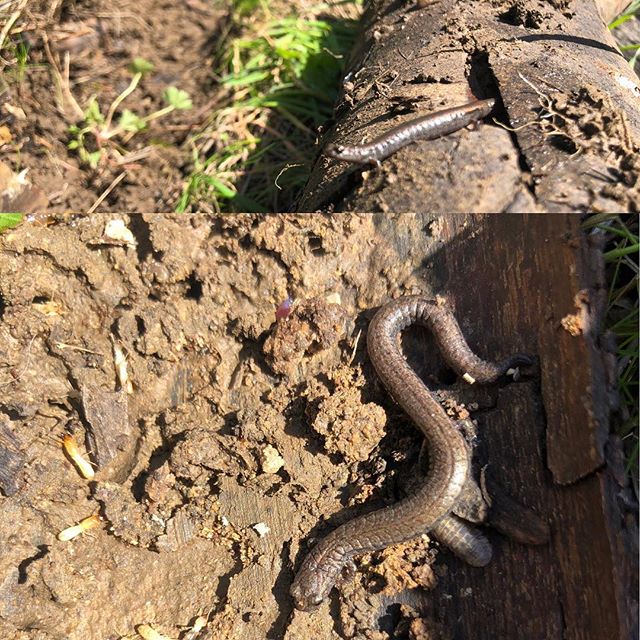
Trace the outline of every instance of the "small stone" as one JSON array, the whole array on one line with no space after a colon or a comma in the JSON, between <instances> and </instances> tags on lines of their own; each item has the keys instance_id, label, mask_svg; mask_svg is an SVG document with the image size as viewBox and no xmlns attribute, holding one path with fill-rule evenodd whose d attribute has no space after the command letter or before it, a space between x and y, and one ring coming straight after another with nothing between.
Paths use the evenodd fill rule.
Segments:
<instances>
[{"instance_id":1,"label":"small stone","mask_svg":"<svg viewBox=\"0 0 640 640\"><path fill-rule=\"evenodd\" d=\"M261 522L251 526L257 532L260 537L264 537L272 530L265 523Z\"/></svg>"},{"instance_id":2,"label":"small stone","mask_svg":"<svg viewBox=\"0 0 640 640\"><path fill-rule=\"evenodd\" d=\"M261 452L260 459L261 468L264 473L271 474L275 473L284 466L284 460L276 449L271 445L267 444Z\"/></svg>"},{"instance_id":3,"label":"small stone","mask_svg":"<svg viewBox=\"0 0 640 640\"><path fill-rule=\"evenodd\" d=\"M104 236L112 240L124 242L127 246L136 246L136 241L132 233L126 226L124 220L117 218L107 222L104 232Z\"/></svg>"}]
</instances>

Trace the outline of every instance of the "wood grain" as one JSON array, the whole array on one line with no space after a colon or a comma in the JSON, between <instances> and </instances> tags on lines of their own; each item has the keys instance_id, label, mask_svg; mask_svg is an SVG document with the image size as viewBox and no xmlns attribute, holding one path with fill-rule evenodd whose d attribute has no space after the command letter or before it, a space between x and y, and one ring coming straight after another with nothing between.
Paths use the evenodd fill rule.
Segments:
<instances>
[{"instance_id":1,"label":"wood grain","mask_svg":"<svg viewBox=\"0 0 640 640\"><path fill-rule=\"evenodd\" d=\"M498 639L590 639L633 637L635 621L634 558L635 526L623 513L615 496L622 491L612 470L604 466L609 412L606 367L607 358L598 343L601 314L602 270L589 238L582 234L578 216L488 216L445 219L445 234L451 238L435 265L441 283L455 300L457 314L471 346L478 353L501 357L514 351L536 353L540 360L540 378L501 388L495 407L480 418L480 455L512 495L550 521L553 539L547 547L524 547L495 535L495 558L485 570L470 568L452 558L434 597L428 594L422 603L453 632L453 638ZM589 321L589 331L573 336L559 322L568 313L575 313L574 300L580 291L590 302L582 320Z\"/></svg>"}]
</instances>

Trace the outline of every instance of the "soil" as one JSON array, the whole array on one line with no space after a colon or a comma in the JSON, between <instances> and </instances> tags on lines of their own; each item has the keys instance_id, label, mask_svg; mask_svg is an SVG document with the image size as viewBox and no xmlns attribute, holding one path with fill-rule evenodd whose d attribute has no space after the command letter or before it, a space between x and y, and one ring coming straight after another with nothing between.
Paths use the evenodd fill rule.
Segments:
<instances>
[{"instance_id":1,"label":"soil","mask_svg":"<svg viewBox=\"0 0 640 640\"><path fill-rule=\"evenodd\" d=\"M28 63L22 75L14 68L6 69L0 111L0 124L6 126L2 162L16 173L28 168L27 179L36 191L21 200L3 203L3 210L38 211L87 211L113 185L112 189L98 207L103 211L140 211L173 210L182 191L190 155L186 139L205 123L215 96L212 66L213 55L226 12L223 6L203 0L191 0L177 3L164 0L126 0L81 2L31 3L22 20L22 37L30 48ZM118 154L107 154L96 170L81 163L76 152L68 149L69 125L80 123L81 117L68 98L69 91L82 111L95 95L104 115L112 101L127 87L132 76L127 67L138 56L154 64L153 72L142 78L138 87L121 105L143 117L165 106L161 96L167 87L174 86L188 92L193 103L193 109L174 112L151 123L149 129L135 135ZM64 82L66 56L68 60L68 82ZM54 63L63 80L55 78Z\"/></svg>"},{"instance_id":2,"label":"soil","mask_svg":"<svg viewBox=\"0 0 640 640\"><path fill-rule=\"evenodd\" d=\"M396 501L416 469L421 438L413 429L389 427L403 417L377 385L366 356L362 331L387 291L416 290L425 248L413 236L411 224L403 230L416 258L394 267L393 246L376 247L365 239L376 234L376 219L362 214L340 218L239 216L211 219L206 217L106 214L87 217L39 218L0 235L0 383L4 391L0 408L0 538L1 542L0 637L22 639L121 639L144 623L171 638L189 638L198 615L209 621L197 638L334 638L389 638L397 628L418 637L429 625L408 605L391 621L379 625L384 609L403 588L430 587L437 581L431 566L438 552L424 539L361 559L359 576L312 615L293 611L288 591L295 566L317 538L358 513ZM61 443L71 433L82 455L97 468L94 478L84 478ZM60 532L95 515L92 528L66 542L56 538ZM111 234L107 222L119 219L132 233ZM127 363L116 365L117 350Z\"/></svg>"}]
</instances>

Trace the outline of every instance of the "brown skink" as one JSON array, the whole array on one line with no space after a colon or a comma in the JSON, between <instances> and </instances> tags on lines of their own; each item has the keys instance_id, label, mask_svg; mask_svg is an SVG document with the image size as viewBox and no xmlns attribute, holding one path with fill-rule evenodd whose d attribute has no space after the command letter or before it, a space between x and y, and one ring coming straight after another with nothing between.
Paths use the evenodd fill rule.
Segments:
<instances>
[{"instance_id":1,"label":"brown skink","mask_svg":"<svg viewBox=\"0 0 640 640\"><path fill-rule=\"evenodd\" d=\"M381 161L405 146L421 139L429 140L441 137L459 130L491 113L495 103L495 99L478 100L462 105L424 115L399 125L387 131L369 143L349 146L332 144L327 146L326 153L331 157L350 162L379 165Z\"/></svg>"},{"instance_id":2,"label":"brown skink","mask_svg":"<svg viewBox=\"0 0 640 640\"><path fill-rule=\"evenodd\" d=\"M367 337L369 356L384 386L425 435L429 454L429 469L423 485L417 492L398 503L354 519L334 530L317 544L305 558L292 584L291 591L297 609L308 610L317 607L332 589L343 567L356 555L377 550L418 537L428 531L451 512L468 477L470 462L469 449L456 426L423 382L407 363L399 344L401 331L414 324L426 326L434 335L445 360L460 376L483 383L493 382L515 366L531 364L531 359L519 353L498 364L487 362L478 357L470 350L452 313L446 306L421 296L398 298L379 310L370 324ZM467 535L458 528L453 520L454 535ZM451 533L450 528L442 530L445 536Z\"/></svg>"}]
</instances>

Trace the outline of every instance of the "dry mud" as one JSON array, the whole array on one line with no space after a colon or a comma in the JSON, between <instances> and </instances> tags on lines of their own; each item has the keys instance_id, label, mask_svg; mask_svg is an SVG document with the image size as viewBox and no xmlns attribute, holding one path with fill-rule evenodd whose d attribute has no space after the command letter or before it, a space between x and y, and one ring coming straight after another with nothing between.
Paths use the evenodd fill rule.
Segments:
<instances>
[{"instance_id":1,"label":"dry mud","mask_svg":"<svg viewBox=\"0 0 640 640\"><path fill-rule=\"evenodd\" d=\"M236 216L225 218L108 214L89 217L39 218L0 235L0 382L2 389L0 442L5 463L0 486L1 581L0 586L0 636L10 639L120 639L145 622L172 638L186 638L197 615L208 616L209 624L198 638L350 638L427 637L427 623L407 604L385 615L395 595L407 588L432 586L436 580L431 564L438 551L425 539L361 559L357 580L345 584L314 616L293 611L288 591L295 567L315 539L354 515L398 500L417 471L420 437L378 385L366 355L366 326L376 308L394 294L427 290L425 257L437 244L437 225L421 229L410 216L384 221L374 216ZM70 432L97 469L94 478L84 479L61 445L62 438ZM394 245L372 242L383 225L393 223L413 259L397 265ZM68 541L59 541L57 533L94 514L102 516L98 526ZM117 371L115 348L124 354L129 383ZM132 234L112 222L121 219Z\"/></svg>"}]
</instances>

